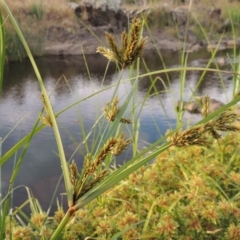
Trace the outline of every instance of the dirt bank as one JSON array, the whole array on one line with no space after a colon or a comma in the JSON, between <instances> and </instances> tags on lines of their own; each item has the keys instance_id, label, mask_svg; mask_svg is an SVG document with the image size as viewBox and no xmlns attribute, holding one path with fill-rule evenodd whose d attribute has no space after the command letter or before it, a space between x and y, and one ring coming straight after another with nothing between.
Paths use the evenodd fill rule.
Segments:
<instances>
[{"instance_id":1,"label":"dirt bank","mask_svg":"<svg viewBox=\"0 0 240 240\"><path fill-rule=\"evenodd\" d=\"M78 3L71 2L64 0L53 1L45 0L31 4L28 0L23 0L19 5L17 1L8 1L14 16L17 20L30 47L34 56L49 55L72 55L91 54L95 53L98 46L106 46L105 31L113 33L117 40L120 41L120 36L122 31L128 28L130 19L134 17L139 17L145 19L150 29L149 31L145 30L143 35L148 37L148 41L146 47L148 51L165 50L176 51L183 48L187 51L197 51L203 48L213 51L217 46L220 50L240 45L240 39L232 39L233 35L229 23L226 22L227 18L220 0L216 0L216 6L212 9L204 4L203 0L199 1L190 8L188 4L169 4L162 1L151 1L156 5L138 6L136 4L122 6L118 11L108 10L103 11L89 6L83 6ZM9 61L14 60L18 60L26 57L26 53L7 16L5 16L6 38L6 57ZM196 23L192 16L195 16L197 12L199 15L197 19L201 24L201 29ZM237 9L236 6L229 5L229 9ZM235 37L240 35L236 32L239 28L235 28ZM203 27L205 34L201 31ZM240 8L240 3L236 3ZM219 45L219 39L221 39L221 43ZM191 16L189 21L186 19Z\"/></svg>"},{"instance_id":2,"label":"dirt bank","mask_svg":"<svg viewBox=\"0 0 240 240\"><path fill-rule=\"evenodd\" d=\"M144 31L143 35L148 37L148 41L146 46L146 50L157 51L155 49L176 51L183 48L187 51L197 51L203 48L209 50L213 50L217 47L221 50L240 45L240 39L233 40L229 35L222 36L218 34L206 41L204 37L199 37L199 30L194 29L195 25L189 22L189 28L186 32L186 19L184 20L189 12L188 5L180 6L175 6L165 11L162 6L157 6L160 10L153 12L156 9L152 8L143 9L136 11L136 9L126 10L126 9L115 12L110 10L104 11L94 9L90 7L79 7L79 5L74 5L73 11L77 18L68 19L67 27L60 24L51 25L48 27L44 50L44 55L69 55L92 54L96 52L96 48L101 45L106 46L105 31L113 33L120 42L120 36L122 31L127 28L129 17L139 16L143 16L142 13L146 13L150 22L151 20L150 16L154 14L160 18L154 21L162 21L160 28L154 24L150 31ZM220 14L214 17L217 18L218 24L215 31L219 31L224 25L223 19L220 19ZM171 19L174 12L176 12L177 23L173 23L179 28L174 27ZM165 19L161 19L160 14L164 15ZM208 17L211 12L207 12ZM211 14L209 18L213 18ZM219 39L221 39L220 45L219 43ZM212 19L214 22L216 19Z\"/></svg>"},{"instance_id":3,"label":"dirt bank","mask_svg":"<svg viewBox=\"0 0 240 240\"><path fill-rule=\"evenodd\" d=\"M72 55L87 54L91 54L95 53L98 46L105 46L106 42L104 32L108 30L103 28L99 29L91 29L99 32L97 38L91 33L85 30L79 30L73 37L71 33L67 34L63 34L60 32L58 33L62 36L53 40L46 40L44 49L45 55ZM146 50L153 50L157 48L160 49L176 51L183 47L183 43L176 38L175 38L163 31L162 32L158 32L154 31L156 32L151 32L152 36L149 35L148 32L144 32L143 36L148 36L148 41L146 46ZM115 34L116 39L120 39L120 34ZM187 49L192 49L190 44L186 44ZM204 46L196 45L196 50Z\"/></svg>"}]
</instances>

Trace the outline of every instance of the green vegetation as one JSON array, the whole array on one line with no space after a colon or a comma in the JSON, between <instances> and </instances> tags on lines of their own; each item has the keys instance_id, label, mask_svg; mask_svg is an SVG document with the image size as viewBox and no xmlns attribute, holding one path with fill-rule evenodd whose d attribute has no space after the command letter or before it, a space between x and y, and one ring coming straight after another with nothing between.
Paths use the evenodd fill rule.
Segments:
<instances>
[{"instance_id":1,"label":"green vegetation","mask_svg":"<svg viewBox=\"0 0 240 240\"><path fill-rule=\"evenodd\" d=\"M214 142L212 146L208 147L191 146L187 148L181 148L180 152L178 148L173 147L158 156L153 164L145 166L141 168L132 174L125 180L78 212L74 220L68 227L66 234L66 239L75 239L79 236L94 236L93 233L101 239L109 239L117 233L122 232L123 239L134 239L134 237L145 239L189 239L229 239L239 239L240 234L239 217L240 210L239 201L239 186L240 182L239 165L239 138L238 134L228 134L225 138ZM61 210L57 212L60 214Z\"/></svg>"},{"instance_id":2,"label":"green vegetation","mask_svg":"<svg viewBox=\"0 0 240 240\"><path fill-rule=\"evenodd\" d=\"M38 1L33 1L30 6L29 12L30 13L28 14L33 16L39 21L43 19L44 11L44 9L42 3L36 2Z\"/></svg>"},{"instance_id":3,"label":"green vegetation","mask_svg":"<svg viewBox=\"0 0 240 240\"><path fill-rule=\"evenodd\" d=\"M43 82L27 42L15 19L4 0L0 0L1 4L22 44L25 51L31 62L41 89L41 97L43 108L37 119L33 128L29 133L0 158L1 167L22 147L22 151L16 160L7 194L0 199L0 239L26 240L31 239L169 239L229 239L238 240L240 236L240 219L239 191L240 177L239 171L240 161L238 115L234 113L232 108L240 99L239 77L234 78L234 89L232 101L208 115L209 98L205 97L203 103L203 120L183 131L183 113L181 104L180 111L176 113L177 129L168 131L164 137L142 150L138 149L138 118L135 114L136 102L136 94L138 83L142 77L148 77L152 84L145 97L159 96L154 84L158 79L157 74L180 71L181 90L181 101L183 101L186 75L187 71L196 70L203 72L192 94L194 96L206 73L210 71L222 73L218 68L209 68L217 51L212 51L212 56L205 68L196 67L192 68L187 66L188 55L182 51L181 61L181 67L159 70L140 75L139 70L140 61L147 39L142 38L142 26L147 23L138 19L133 20L129 32L122 32L121 47L117 45L115 38L110 33L105 34L110 48L99 47L98 51L118 65L121 73L123 68L130 67L133 71L129 79L123 79L121 74L118 83L107 88L114 88L114 93L112 97L103 109L103 113L96 121L92 129L96 129L101 119L106 119L109 124L100 127L101 131L95 136L94 151L88 150L82 170L78 169L75 161L67 162L61 137L58 126L58 116L80 102L75 103L58 113L54 112ZM11 206L13 187L18 172L32 139L45 127L51 127L54 133L63 176L68 205L68 209L64 210L60 204L53 217L48 212L44 212L38 202L27 188L28 198L25 203L12 211ZM115 156L122 153L131 143L133 148L133 156L125 164L118 168L111 167ZM122 81L130 81L132 85L123 104L119 107L119 101L116 93ZM26 216L22 209L25 205L29 205L31 212L31 216ZM125 116L127 107L132 104L131 120ZM131 135L129 140L125 137L124 128L126 124ZM4 41L1 41L1 58L4 62ZM233 64L234 74L238 77L240 67ZM83 133L85 143L94 130L87 134ZM1 27L0 39L7 40ZM3 66L2 62L0 66L1 80L3 75ZM0 23L4 24L0 17Z\"/></svg>"}]
</instances>

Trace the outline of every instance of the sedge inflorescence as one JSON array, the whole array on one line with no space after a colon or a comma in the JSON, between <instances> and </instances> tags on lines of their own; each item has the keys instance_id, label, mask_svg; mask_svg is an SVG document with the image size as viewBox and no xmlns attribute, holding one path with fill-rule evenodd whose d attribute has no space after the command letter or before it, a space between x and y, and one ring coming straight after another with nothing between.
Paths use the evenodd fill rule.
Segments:
<instances>
[{"instance_id":1,"label":"sedge inflorescence","mask_svg":"<svg viewBox=\"0 0 240 240\"><path fill-rule=\"evenodd\" d=\"M134 18L131 24L131 26L129 32L123 31L121 35L121 46L119 47L113 35L107 32L105 32L107 43L108 41L109 48L102 47L102 46L97 48L97 52L102 54L104 56L111 61L113 61L121 66L122 70L123 69L131 65L135 60L141 56L142 56L147 40L147 38L142 38L141 35L142 24L142 20L138 18Z\"/></svg>"},{"instance_id":2,"label":"sedge inflorescence","mask_svg":"<svg viewBox=\"0 0 240 240\"><path fill-rule=\"evenodd\" d=\"M229 110L223 112L214 119L204 124L194 126L186 130L182 131L177 131L169 136L168 140L172 146L183 147L194 145L204 146L208 146L211 145L211 139L208 137L211 136L215 139L220 139L221 137L221 132L239 132L240 128L237 124L235 124L238 120L238 115L230 110L229 108ZM203 114L207 115L208 103L208 98L206 98L205 103L203 107Z\"/></svg>"}]
</instances>

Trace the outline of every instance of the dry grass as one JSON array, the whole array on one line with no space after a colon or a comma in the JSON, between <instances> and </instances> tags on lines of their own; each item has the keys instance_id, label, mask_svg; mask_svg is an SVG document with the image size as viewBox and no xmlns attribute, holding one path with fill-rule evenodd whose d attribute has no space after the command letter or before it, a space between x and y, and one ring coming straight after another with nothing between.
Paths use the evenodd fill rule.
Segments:
<instances>
[{"instance_id":1,"label":"dry grass","mask_svg":"<svg viewBox=\"0 0 240 240\"><path fill-rule=\"evenodd\" d=\"M6 0L6 2L11 9L13 11L17 9L28 9L33 3L37 4L41 4L45 7L49 8L53 8L61 10L71 1L65 0L18 0L14 1L10 0Z\"/></svg>"},{"instance_id":2,"label":"dry grass","mask_svg":"<svg viewBox=\"0 0 240 240\"><path fill-rule=\"evenodd\" d=\"M6 0L6 1L18 22L29 44L34 55L41 55L44 43L44 40L65 42L68 37L68 33L76 34L79 30L79 23L73 11L69 5L70 0L13 0ZM201 0L200 2L194 1L191 7L191 15L194 16L189 23L189 29L193 30L199 40L205 39L206 38L199 25L194 19L196 18L208 36L209 40L219 38L218 30L226 19L232 14L232 20L238 24L235 28L236 35L238 35L239 28L237 27L240 23L240 10L240 1L210 0ZM123 1L122 8L128 10L139 9L150 7L152 10L150 15L147 11L143 14L139 14L139 17L147 19L148 25L152 31L164 31L170 33L171 36L177 37L177 32L175 24L169 12L164 5L167 2L162 0L157 1L153 0L148 0L149 4L147 6L134 4L126 4L126 1ZM7 58L10 60L17 60L25 57L22 50L19 46L19 41L14 37L16 37L8 21L5 22L9 39L8 44ZM221 13L220 19L212 19L209 15L209 11L215 8L220 8L222 12ZM177 3L179 1L174 1L168 3L171 10L178 6L184 6ZM226 33L226 37L232 37L232 32L230 31ZM80 0L75 2L80 3Z\"/></svg>"},{"instance_id":3,"label":"dry grass","mask_svg":"<svg viewBox=\"0 0 240 240\"><path fill-rule=\"evenodd\" d=\"M7 0L6 2L16 18L18 18L20 14L29 15L35 6L35 8L42 8L44 12L44 19L48 21L50 20L52 21L56 21L59 25L59 20L71 19L72 20L76 21L75 16L72 10L68 4L71 3L67 0L31 0L15 1Z\"/></svg>"},{"instance_id":4,"label":"dry grass","mask_svg":"<svg viewBox=\"0 0 240 240\"><path fill-rule=\"evenodd\" d=\"M77 21L74 13L72 9L70 8L68 0L22 0L24 1L16 0L17 1L6 0L6 1L14 16L17 19L22 23L24 22L28 24L30 18L30 22L36 22L36 20L42 20L37 22L37 27L36 31L38 28L46 28L52 25L60 25L64 27L70 27L75 26ZM31 28L31 25L25 27Z\"/></svg>"},{"instance_id":5,"label":"dry grass","mask_svg":"<svg viewBox=\"0 0 240 240\"><path fill-rule=\"evenodd\" d=\"M73 11L68 4L69 4L69 0L58 0L60 1L52 0L22 0L24 1L16 0L17 1L6 0L8 5L19 25L25 37L34 56L42 56L44 49L44 45L48 35L50 33L55 36L51 31L50 27L60 27L61 30L64 31L64 29L72 30L73 33L78 26L76 17ZM19 60L23 59L26 55L21 43L12 26L10 22L5 15L6 21L4 21L6 32L7 45L6 48L6 59L10 61L15 60ZM4 10L3 13L4 16Z\"/></svg>"}]
</instances>

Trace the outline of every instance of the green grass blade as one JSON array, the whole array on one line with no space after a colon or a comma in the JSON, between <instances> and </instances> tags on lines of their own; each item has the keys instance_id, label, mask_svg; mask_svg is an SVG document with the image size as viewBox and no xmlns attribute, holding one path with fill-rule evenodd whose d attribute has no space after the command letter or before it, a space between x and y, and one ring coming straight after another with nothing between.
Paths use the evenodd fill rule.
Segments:
<instances>
[{"instance_id":1,"label":"green grass blade","mask_svg":"<svg viewBox=\"0 0 240 240\"><path fill-rule=\"evenodd\" d=\"M30 133L24 137L19 141L9 150L5 153L3 157L0 158L0 166L2 166L14 153L28 141L29 137L32 134ZM35 130L33 134L33 136L35 135L42 130L45 126L46 125L41 125L39 126L35 129Z\"/></svg>"},{"instance_id":2,"label":"green grass blade","mask_svg":"<svg viewBox=\"0 0 240 240\"><path fill-rule=\"evenodd\" d=\"M2 193L2 170L0 166L0 239L3 239L4 238L5 226L5 222L7 213L8 205L6 208L6 204L1 204L2 200L3 202ZM0 136L0 157L2 153L2 139Z\"/></svg>"},{"instance_id":3,"label":"green grass blade","mask_svg":"<svg viewBox=\"0 0 240 240\"><path fill-rule=\"evenodd\" d=\"M205 178L209 181L209 184L212 184L218 191L220 195L224 197L224 199L229 200L230 200L227 194L217 181L209 176Z\"/></svg>"},{"instance_id":4,"label":"green grass blade","mask_svg":"<svg viewBox=\"0 0 240 240\"><path fill-rule=\"evenodd\" d=\"M157 203L154 201L151 206L147 215L147 217L143 227L142 234L145 234L147 232L147 228L148 228L151 216L153 215L153 211Z\"/></svg>"},{"instance_id":5,"label":"green grass blade","mask_svg":"<svg viewBox=\"0 0 240 240\"><path fill-rule=\"evenodd\" d=\"M31 134L30 134L28 139L27 140L23 150L19 158L15 167L14 168L13 174L12 175L10 179L10 185L13 184L17 176L21 165L24 159L24 157L27 151L32 139L34 135L34 133L39 121L39 119L38 119L35 124L35 125L32 130Z\"/></svg>"}]
</instances>

